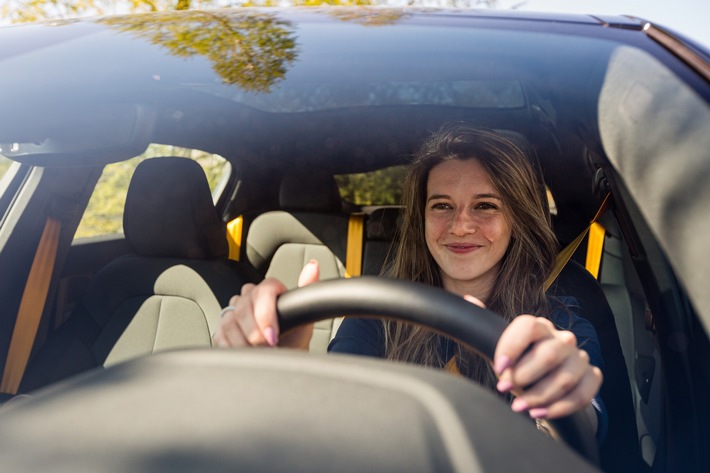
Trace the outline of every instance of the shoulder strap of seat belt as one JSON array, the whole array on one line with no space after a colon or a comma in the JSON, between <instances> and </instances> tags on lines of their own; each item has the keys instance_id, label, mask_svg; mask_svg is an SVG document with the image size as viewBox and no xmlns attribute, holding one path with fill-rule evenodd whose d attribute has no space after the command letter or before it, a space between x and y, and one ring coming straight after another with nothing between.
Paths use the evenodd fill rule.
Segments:
<instances>
[{"instance_id":1,"label":"shoulder strap of seat belt","mask_svg":"<svg viewBox=\"0 0 710 473\"><path fill-rule=\"evenodd\" d=\"M599 222L593 222L589 229L587 253L585 264L586 269L597 279L599 274L606 230Z\"/></svg>"},{"instance_id":2,"label":"shoulder strap of seat belt","mask_svg":"<svg viewBox=\"0 0 710 473\"><path fill-rule=\"evenodd\" d=\"M44 308L55 263L61 227L60 221L52 217L48 217L30 270L20 304L7 356L0 388L1 392L11 394L17 393L29 359Z\"/></svg>"},{"instance_id":3,"label":"shoulder strap of seat belt","mask_svg":"<svg viewBox=\"0 0 710 473\"><path fill-rule=\"evenodd\" d=\"M602 203L599 209L590 223L583 231L583 232L564 248L557 255L553 269L545 284L545 289L549 288L559 275L567 263L571 258L592 227L603 214L605 213L609 206L609 200L610 194L607 194ZM599 252L599 262L601 257L601 252ZM598 233L594 236L598 237Z\"/></svg>"},{"instance_id":4,"label":"shoulder strap of seat belt","mask_svg":"<svg viewBox=\"0 0 710 473\"><path fill-rule=\"evenodd\" d=\"M357 277L361 276L362 266L363 238L364 238L364 214L358 213L350 215L348 227L348 231L346 255L346 277Z\"/></svg>"}]
</instances>

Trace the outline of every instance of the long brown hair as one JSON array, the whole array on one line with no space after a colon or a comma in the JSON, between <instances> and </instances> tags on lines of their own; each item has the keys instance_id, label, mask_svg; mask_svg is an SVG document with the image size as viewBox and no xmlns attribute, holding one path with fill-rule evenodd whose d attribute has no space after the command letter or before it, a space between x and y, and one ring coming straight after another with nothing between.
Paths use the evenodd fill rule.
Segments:
<instances>
[{"instance_id":1,"label":"long brown hair","mask_svg":"<svg viewBox=\"0 0 710 473\"><path fill-rule=\"evenodd\" d=\"M557 241L551 227L546 195L542 179L524 153L513 143L497 132L457 124L445 126L426 141L415 155L404 180L404 201L406 205L392 261L383 272L384 276L421 282L440 287L442 282L438 267L427 248L425 237L424 218L428 176L431 169L444 161L476 159L482 164L503 201L504 212L511 225L511 239L492 287L485 302L488 308L500 314L508 321L523 313L547 316L549 312L544 283L553 266L557 248ZM442 368L448 360L443 359L440 335L420 327L386 320L385 325L386 355L388 359L414 362ZM458 346L456 352L459 371L489 387L495 384L495 379L487 363L478 355Z\"/></svg>"}]
</instances>

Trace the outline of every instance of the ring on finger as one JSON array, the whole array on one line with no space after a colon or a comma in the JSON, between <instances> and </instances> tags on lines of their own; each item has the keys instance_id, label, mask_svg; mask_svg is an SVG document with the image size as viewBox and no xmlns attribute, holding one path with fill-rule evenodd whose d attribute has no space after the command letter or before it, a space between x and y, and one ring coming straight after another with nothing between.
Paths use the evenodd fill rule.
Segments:
<instances>
[{"instance_id":1,"label":"ring on finger","mask_svg":"<svg viewBox=\"0 0 710 473\"><path fill-rule=\"evenodd\" d=\"M229 312L235 310L235 307L230 305L222 309L222 310L220 313L220 318L224 317L225 314Z\"/></svg>"}]
</instances>

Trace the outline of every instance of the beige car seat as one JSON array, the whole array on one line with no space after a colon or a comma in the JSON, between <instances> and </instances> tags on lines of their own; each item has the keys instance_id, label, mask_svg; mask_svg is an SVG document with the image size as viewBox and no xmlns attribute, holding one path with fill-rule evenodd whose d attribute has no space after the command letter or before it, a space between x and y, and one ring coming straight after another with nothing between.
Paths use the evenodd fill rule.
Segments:
<instances>
[{"instance_id":1,"label":"beige car seat","mask_svg":"<svg viewBox=\"0 0 710 473\"><path fill-rule=\"evenodd\" d=\"M336 183L332 175L310 176L306 178L300 175L288 175L283 178L280 188L279 200L281 209L262 214L253 221L248 231L246 242L246 255L248 260L257 271L267 277L277 278L289 288L295 288L301 268L311 259L318 260L320 267L320 280L324 280L345 277L345 261L347 246L349 215L343 209L343 203ZM326 353L329 341L335 336L340 318L317 322L309 350L314 353Z\"/></svg>"}]
</instances>

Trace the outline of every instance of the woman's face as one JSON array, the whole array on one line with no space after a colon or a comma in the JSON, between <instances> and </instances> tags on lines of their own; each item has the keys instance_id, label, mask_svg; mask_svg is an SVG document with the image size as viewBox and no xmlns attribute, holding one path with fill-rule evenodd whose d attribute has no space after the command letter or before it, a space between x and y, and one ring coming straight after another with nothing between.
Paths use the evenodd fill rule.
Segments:
<instances>
[{"instance_id":1,"label":"woman's face","mask_svg":"<svg viewBox=\"0 0 710 473\"><path fill-rule=\"evenodd\" d=\"M439 268L445 289L461 295L468 294L485 299L492 285L511 238L511 228L500 196L494 187L488 174L477 159L446 161L432 168L428 176L425 209L425 232L427 246Z\"/></svg>"}]
</instances>

